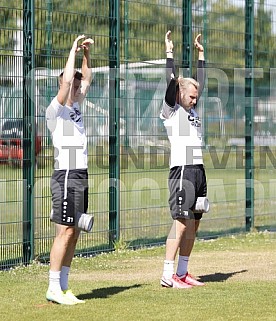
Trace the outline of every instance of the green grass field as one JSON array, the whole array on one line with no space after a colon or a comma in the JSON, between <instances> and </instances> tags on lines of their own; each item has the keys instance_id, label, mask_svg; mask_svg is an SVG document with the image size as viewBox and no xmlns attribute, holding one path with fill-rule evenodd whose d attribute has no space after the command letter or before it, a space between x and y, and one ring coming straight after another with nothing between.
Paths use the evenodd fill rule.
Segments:
<instances>
[{"instance_id":1,"label":"green grass field","mask_svg":"<svg viewBox=\"0 0 276 321\"><path fill-rule=\"evenodd\" d=\"M147 154L143 160L143 168L136 168L134 163L129 159L127 168L121 171L120 208L120 237L124 241L144 244L151 241L155 244L166 237L171 221L168 205L168 190L167 185L168 169L151 169L150 158ZM211 210L202 221L199 234L206 237L237 232L245 230L245 190L244 169L237 168L237 155L233 151L229 156L226 168L215 168L210 153L206 151L205 157L206 171L208 183L208 196L211 203ZM0 250L0 261L20 258L22 254L22 232L23 208L22 203L23 193L22 170L8 167L0 167L0 212L1 244L4 250ZM95 159L90 159L89 171L90 177L89 212L95 214L95 222L92 234L82 235L82 240L79 244L79 249L104 248L108 247L109 201L108 187L109 181L108 170L96 166ZM36 174L34 193L34 219L35 257L48 256L55 232L54 225L49 222L49 214L51 209L50 178L52 169L48 162L46 167L37 169ZM275 228L275 214L274 216L276 181L274 177L274 171L271 165L267 170L259 169L255 171L255 209L255 229L270 229ZM217 164L221 164L225 161L222 150L217 151L216 156L218 160ZM163 164L162 156L159 155L158 164ZM256 159L261 158L256 152Z\"/></svg>"},{"instance_id":2,"label":"green grass field","mask_svg":"<svg viewBox=\"0 0 276 321\"><path fill-rule=\"evenodd\" d=\"M276 307L274 303L276 299L276 257L275 253L276 239L274 233L262 232L215 239L207 241L197 240L190 260L189 271L207 284L203 287L195 287L189 290L169 289L162 288L159 283L162 272L165 247L146 248L135 251L125 249L122 243L115 252L87 258L75 258L72 265L70 283L73 290L78 297L86 300L86 304L71 306L64 306L48 303L45 299L45 294L48 282L48 265L41 265L35 262L27 267L19 267L6 271L0 271L0 286L1 300L0 319L5 321L54 320L81 320L122 321L159 320L218 321L222 320L257 321L275 321Z\"/></svg>"}]
</instances>

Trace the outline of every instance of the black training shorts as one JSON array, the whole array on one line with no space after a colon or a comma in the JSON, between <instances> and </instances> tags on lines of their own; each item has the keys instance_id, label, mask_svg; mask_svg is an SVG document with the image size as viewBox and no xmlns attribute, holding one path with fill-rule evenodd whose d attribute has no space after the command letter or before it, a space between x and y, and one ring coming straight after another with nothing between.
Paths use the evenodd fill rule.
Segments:
<instances>
[{"instance_id":1,"label":"black training shorts","mask_svg":"<svg viewBox=\"0 0 276 321\"><path fill-rule=\"evenodd\" d=\"M88 173L87 169L76 169L74 170L55 170L52 175L51 182L52 202L52 206L51 221L52 221L58 224L69 226L75 226L76 213L86 213L88 208Z\"/></svg>"},{"instance_id":2,"label":"black training shorts","mask_svg":"<svg viewBox=\"0 0 276 321\"><path fill-rule=\"evenodd\" d=\"M199 221L202 217L202 213L193 213L194 206L198 197L205 197L207 194L207 187L205 171L203 165L187 165L183 166L177 166L170 169L169 177L168 182L170 195L169 199L169 203L172 219L187 218L193 218ZM179 206L179 195L181 195L182 204ZM182 179L182 188L180 185Z\"/></svg>"}]
</instances>

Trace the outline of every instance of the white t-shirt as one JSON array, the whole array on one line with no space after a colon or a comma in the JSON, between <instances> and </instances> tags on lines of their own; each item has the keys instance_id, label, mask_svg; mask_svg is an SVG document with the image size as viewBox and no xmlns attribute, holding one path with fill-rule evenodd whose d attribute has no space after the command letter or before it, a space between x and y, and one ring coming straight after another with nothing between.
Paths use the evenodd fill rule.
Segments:
<instances>
[{"instance_id":1,"label":"white t-shirt","mask_svg":"<svg viewBox=\"0 0 276 321\"><path fill-rule=\"evenodd\" d=\"M54 154L55 160L55 164L54 166L55 170L82 169L87 169L87 138L85 132L82 116L79 107L79 103L74 103L72 107L60 105L56 96L47 108L46 113L47 126L52 135L52 139L55 150Z\"/></svg>"},{"instance_id":2,"label":"white t-shirt","mask_svg":"<svg viewBox=\"0 0 276 321\"><path fill-rule=\"evenodd\" d=\"M203 164L202 149L202 144L201 121L195 110L191 109L189 112L179 105L178 104L173 108L167 105L165 101L164 101L162 110L160 116L166 128L168 137L171 145L170 164L170 168L177 166L190 165Z\"/></svg>"}]
</instances>

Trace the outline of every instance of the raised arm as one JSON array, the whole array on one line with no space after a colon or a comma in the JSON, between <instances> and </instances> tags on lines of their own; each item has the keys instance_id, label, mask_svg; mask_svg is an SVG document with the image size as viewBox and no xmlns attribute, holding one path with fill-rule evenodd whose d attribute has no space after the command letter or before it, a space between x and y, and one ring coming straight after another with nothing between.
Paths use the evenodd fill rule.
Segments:
<instances>
[{"instance_id":1,"label":"raised arm","mask_svg":"<svg viewBox=\"0 0 276 321\"><path fill-rule=\"evenodd\" d=\"M81 71L83 76L81 82L81 93L78 100L78 101L80 105L83 101L87 93L92 80L91 57L90 59L90 48L93 43L94 43L93 39L89 38L87 39L86 39L82 42L81 47L84 50L83 55L82 67Z\"/></svg>"},{"instance_id":2,"label":"raised arm","mask_svg":"<svg viewBox=\"0 0 276 321\"><path fill-rule=\"evenodd\" d=\"M200 86L199 85L198 95L198 99L199 99L201 95L204 88L205 78L205 65L204 48L202 44L200 42L201 34L198 34L195 39L194 44L195 47L198 51L198 57L197 72L194 78L199 82Z\"/></svg>"},{"instance_id":3,"label":"raised arm","mask_svg":"<svg viewBox=\"0 0 276 321\"><path fill-rule=\"evenodd\" d=\"M78 45L78 41L86 37L83 35L79 35L75 40L70 51L66 64L64 69L62 78L60 80L59 86L59 90L57 95L57 99L58 101L61 105L65 105L67 101L70 90L71 84L74 77L75 71L75 61L76 53L81 49Z\"/></svg>"},{"instance_id":4,"label":"raised arm","mask_svg":"<svg viewBox=\"0 0 276 321\"><path fill-rule=\"evenodd\" d=\"M200 42L201 34L198 34L195 39L194 44L195 47L198 51L198 60L200 60L205 61L204 54L204 48L202 44Z\"/></svg>"},{"instance_id":5,"label":"raised arm","mask_svg":"<svg viewBox=\"0 0 276 321\"><path fill-rule=\"evenodd\" d=\"M173 55L173 43L171 37L171 32L170 30L166 33L165 37L166 57L166 72L167 88L165 96L165 101L167 105L173 108L175 106L176 100L176 84L175 67Z\"/></svg>"}]
</instances>

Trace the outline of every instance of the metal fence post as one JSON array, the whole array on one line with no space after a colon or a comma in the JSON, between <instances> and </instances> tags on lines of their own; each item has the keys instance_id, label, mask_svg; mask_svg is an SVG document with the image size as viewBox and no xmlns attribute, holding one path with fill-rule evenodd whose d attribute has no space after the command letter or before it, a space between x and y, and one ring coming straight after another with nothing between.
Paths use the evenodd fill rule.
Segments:
<instances>
[{"instance_id":1,"label":"metal fence post","mask_svg":"<svg viewBox=\"0 0 276 321\"><path fill-rule=\"evenodd\" d=\"M51 61L52 63L52 46L53 20L53 0L46 0L47 9L46 20L46 64L48 77L50 78L51 74L51 70L52 66ZM51 97L51 89L49 85L47 88L47 96L46 94L47 99L47 103L50 103ZM48 136L48 140L50 139Z\"/></svg>"},{"instance_id":2,"label":"metal fence post","mask_svg":"<svg viewBox=\"0 0 276 321\"><path fill-rule=\"evenodd\" d=\"M124 5L124 45L125 75L124 79L125 83L125 89L124 96L125 106L127 106L128 106L128 69L129 51L129 11L128 0L125 0ZM124 150L128 148L129 146L129 141L128 114L128 107L124 109L125 127L124 142L123 141Z\"/></svg>"},{"instance_id":3,"label":"metal fence post","mask_svg":"<svg viewBox=\"0 0 276 321\"><path fill-rule=\"evenodd\" d=\"M34 0L23 1L23 263L25 264L30 262L34 256L34 197L33 193L34 181L35 155L35 130L34 93L32 74L34 67Z\"/></svg>"},{"instance_id":4,"label":"metal fence post","mask_svg":"<svg viewBox=\"0 0 276 321\"><path fill-rule=\"evenodd\" d=\"M204 0L204 4L203 33L203 39L204 51L205 61L208 61L207 53L208 55L207 46L207 36L208 34L207 29L208 23L207 4L207 0ZM208 114L205 112L203 112L203 123L204 145L206 149L208 145L209 144L208 137ZM203 91L203 95L202 95L204 110L207 110L208 106L208 77L206 77Z\"/></svg>"},{"instance_id":5,"label":"metal fence post","mask_svg":"<svg viewBox=\"0 0 276 321\"><path fill-rule=\"evenodd\" d=\"M183 16L182 27L182 37L183 41L182 48L182 60L183 76L186 77L191 77L192 71L192 50L191 46L192 40L192 13L191 0L183 0L183 13L182 18Z\"/></svg>"},{"instance_id":6,"label":"metal fence post","mask_svg":"<svg viewBox=\"0 0 276 321\"><path fill-rule=\"evenodd\" d=\"M245 158L246 200L245 208L246 212L245 215L246 231L249 231L254 225L254 0L246 0L245 7L246 5L245 12L245 66L248 71L245 80L245 97L246 95L245 104ZM247 99L250 99L248 104Z\"/></svg>"},{"instance_id":7,"label":"metal fence post","mask_svg":"<svg viewBox=\"0 0 276 321\"><path fill-rule=\"evenodd\" d=\"M109 244L111 249L114 245L114 242L119 240L119 231L120 195L120 124L119 105L120 83L120 42L119 44L120 36L120 0L115 1L111 0L109 2L109 30L110 34L109 61L110 72L109 77Z\"/></svg>"}]
</instances>

